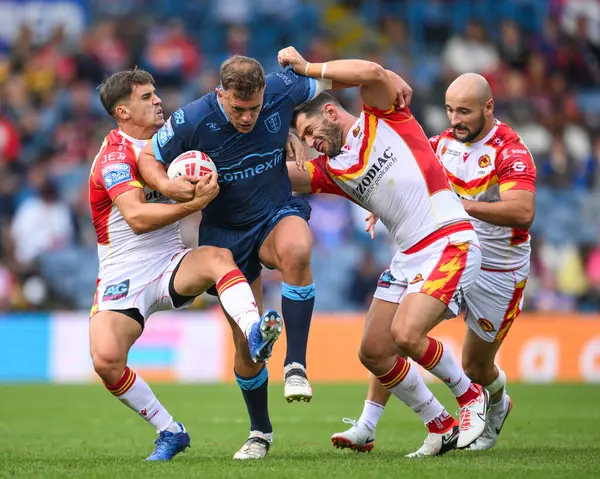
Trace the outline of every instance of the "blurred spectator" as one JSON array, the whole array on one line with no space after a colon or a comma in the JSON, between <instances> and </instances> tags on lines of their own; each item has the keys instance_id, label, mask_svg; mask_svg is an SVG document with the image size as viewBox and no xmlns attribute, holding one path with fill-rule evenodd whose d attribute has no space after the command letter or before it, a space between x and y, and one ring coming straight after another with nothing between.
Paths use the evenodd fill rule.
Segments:
<instances>
[{"instance_id":1,"label":"blurred spectator","mask_svg":"<svg viewBox=\"0 0 600 479\"><path fill-rule=\"evenodd\" d=\"M496 46L487 39L485 31L482 25L478 22L472 20L467 25L464 35L457 34L450 38L444 49L442 56L448 78L454 79L457 75L468 72L473 72L484 74L493 72L498 68L500 60Z\"/></svg>"},{"instance_id":2,"label":"blurred spectator","mask_svg":"<svg viewBox=\"0 0 600 479\"><path fill-rule=\"evenodd\" d=\"M348 294L347 300L358 309L368 309L373 297L381 271L378 267L373 254L370 248L364 248L362 254L361 258L352 272L350 287Z\"/></svg>"},{"instance_id":3,"label":"blurred spectator","mask_svg":"<svg viewBox=\"0 0 600 479\"><path fill-rule=\"evenodd\" d=\"M562 189L568 189L573 187L576 170L576 165L574 159L568 155L565 147L564 142L560 136L556 136L553 141L547 158L542 161L542 166L538 171L538 181L542 184L555 188Z\"/></svg>"},{"instance_id":4,"label":"blurred spectator","mask_svg":"<svg viewBox=\"0 0 600 479\"><path fill-rule=\"evenodd\" d=\"M11 238L14 245L16 259L27 269L35 269L35 263L43 255L53 250L65 249L72 245L73 235L73 227L71 214L69 206L60 200L56 186L50 181L45 179L38 185L39 195L28 199L17 209L11 228Z\"/></svg>"},{"instance_id":5,"label":"blurred spectator","mask_svg":"<svg viewBox=\"0 0 600 479\"><path fill-rule=\"evenodd\" d=\"M500 38L498 44L498 51L503 60L509 67L520 70L524 68L528 59L528 50L522 33L516 21L512 20L504 20L500 26Z\"/></svg>"}]
</instances>

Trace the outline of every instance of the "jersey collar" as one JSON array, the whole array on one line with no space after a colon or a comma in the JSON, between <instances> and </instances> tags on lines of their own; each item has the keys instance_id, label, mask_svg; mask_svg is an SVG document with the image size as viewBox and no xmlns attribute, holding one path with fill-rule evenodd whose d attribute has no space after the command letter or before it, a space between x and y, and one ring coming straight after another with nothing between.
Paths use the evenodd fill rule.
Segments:
<instances>
[{"instance_id":1,"label":"jersey collar","mask_svg":"<svg viewBox=\"0 0 600 479\"><path fill-rule=\"evenodd\" d=\"M229 119L219 99L218 93L217 95L215 92L215 100L226 121L229 122Z\"/></svg>"},{"instance_id":2,"label":"jersey collar","mask_svg":"<svg viewBox=\"0 0 600 479\"><path fill-rule=\"evenodd\" d=\"M130 136L125 133L121 130L118 130L118 133L125 138L131 142L135 145L140 148L144 148L148 142L150 140L141 140Z\"/></svg>"}]
</instances>

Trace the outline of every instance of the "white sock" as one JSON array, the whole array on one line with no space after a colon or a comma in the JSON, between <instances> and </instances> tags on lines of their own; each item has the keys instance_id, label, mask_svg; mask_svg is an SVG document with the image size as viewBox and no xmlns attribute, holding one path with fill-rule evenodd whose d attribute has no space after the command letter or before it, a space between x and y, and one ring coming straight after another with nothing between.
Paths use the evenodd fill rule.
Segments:
<instances>
[{"instance_id":1,"label":"white sock","mask_svg":"<svg viewBox=\"0 0 600 479\"><path fill-rule=\"evenodd\" d=\"M496 365L497 370L498 369L499 373L498 377L490 384L484 387L489 393L491 397L499 391L503 389L502 397L497 401L491 404L489 408L494 409L504 410L508 405L508 398L506 392L506 374L501 368Z\"/></svg>"},{"instance_id":2,"label":"white sock","mask_svg":"<svg viewBox=\"0 0 600 479\"><path fill-rule=\"evenodd\" d=\"M217 281L216 286L222 306L238 325L247 339L252 326L261 319L258 308L250 286L242 273L239 269L234 269L225 275Z\"/></svg>"},{"instance_id":3,"label":"white sock","mask_svg":"<svg viewBox=\"0 0 600 479\"><path fill-rule=\"evenodd\" d=\"M432 338L428 337L429 345L425 353L417 362L423 367L446 384L457 398L461 396L467 392L471 386L471 382L448 349L444 348L442 343Z\"/></svg>"},{"instance_id":4,"label":"white sock","mask_svg":"<svg viewBox=\"0 0 600 479\"><path fill-rule=\"evenodd\" d=\"M369 400L365 400L363 411L358 421L358 422L366 425L371 431L375 430L378 423L384 410L384 406Z\"/></svg>"},{"instance_id":5,"label":"white sock","mask_svg":"<svg viewBox=\"0 0 600 479\"><path fill-rule=\"evenodd\" d=\"M445 410L441 404L425 384L421 375L405 359L398 357L396 364L386 375L378 377L384 387L406 404L422 419L426 425L442 414Z\"/></svg>"},{"instance_id":6,"label":"white sock","mask_svg":"<svg viewBox=\"0 0 600 479\"><path fill-rule=\"evenodd\" d=\"M114 385L105 385L107 389L123 403L136 412L144 419L155 427L158 433L167 429L173 432L179 432L179 427L174 421L172 416L162 405L158 400L147 383L127 366L125 371L119 381ZM177 429L173 431L173 424Z\"/></svg>"}]
</instances>

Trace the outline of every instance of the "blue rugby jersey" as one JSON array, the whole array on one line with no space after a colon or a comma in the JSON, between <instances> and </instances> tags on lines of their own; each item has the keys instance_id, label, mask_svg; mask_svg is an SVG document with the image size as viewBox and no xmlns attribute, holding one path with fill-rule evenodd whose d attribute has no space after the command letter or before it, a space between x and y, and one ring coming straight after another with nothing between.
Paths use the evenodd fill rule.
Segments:
<instances>
[{"instance_id":1,"label":"blue rugby jersey","mask_svg":"<svg viewBox=\"0 0 600 479\"><path fill-rule=\"evenodd\" d=\"M267 74L263 105L254 129L248 134L239 133L230 123L214 91L175 111L160 130L151 138L156 159L167 165L183 152L190 150L199 150L209 155L216 164L219 176L220 193L203 211L203 220L226 228L241 229L249 227L265 219L291 196L291 185L288 177L285 154L289 126L294 109L301 104L314 98L317 88L316 80L299 75L290 70Z\"/></svg>"}]
</instances>

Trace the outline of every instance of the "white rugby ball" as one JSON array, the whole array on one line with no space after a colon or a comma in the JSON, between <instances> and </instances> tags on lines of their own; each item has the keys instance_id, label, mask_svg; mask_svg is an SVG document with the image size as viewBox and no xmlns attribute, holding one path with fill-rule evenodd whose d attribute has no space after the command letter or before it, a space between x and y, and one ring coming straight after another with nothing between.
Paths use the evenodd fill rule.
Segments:
<instances>
[{"instance_id":1,"label":"white rugby ball","mask_svg":"<svg viewBox=\"0 0 600 479\"><path fill-rule=\"evenodd\" d=\"M217 172L216 166L212 159L206 154L200 151L194 150L189 150L177 156L169 166L167 172L168 178L173 179L182 176L195 176L199 177L204 176L212 172Z\"/></svg>"}]
</instances>

